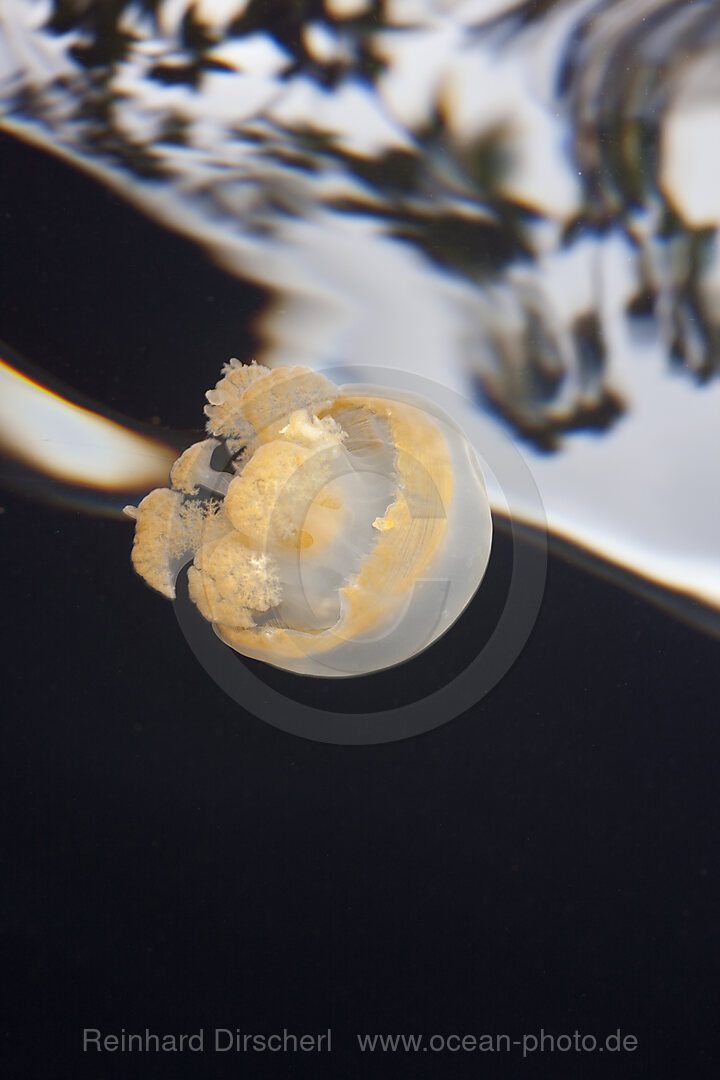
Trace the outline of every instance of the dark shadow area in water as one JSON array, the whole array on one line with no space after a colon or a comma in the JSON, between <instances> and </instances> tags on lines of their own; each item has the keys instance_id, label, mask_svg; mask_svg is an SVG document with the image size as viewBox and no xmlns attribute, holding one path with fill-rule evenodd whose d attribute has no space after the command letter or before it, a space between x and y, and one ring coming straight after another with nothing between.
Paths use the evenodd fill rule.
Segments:
<instances>
[{"instance_id":1,"label":"dark shadow area in water","mask_svg":"<svg viewBox=\"0 0 720 1080\"><path fill-rule=\"evenodd\" d=\"M636 1056L614 1059L612 1075L672 1077L702 1066L715 1024L711 995L715 966L706 933L715 906L711 887L719 816L713 774L717 740L717 643L551 554L545 600L535 630L509 675L467 715L422 737L383 746L337 747L294 738L248 716L208 679L186 645L170 607L135 577L127 559L132 528L9 498L0 519L9 574L3 596L10 619L5 657L4 774L0 823L7 862L2 939L7 1000L3 1011L6 1075L27 1078L236 1076L240 1065L258 1075L278 1075L278 1062L204 1056L83 1056L82 1027L183 1032L218 1026L261 1032L334 1030L333 1054L310 1065L313 1077L385 1075L386 1063L369 1065L354 1044L355 1031L464 1032L631 1032L640 1040ZM392 1076L420 1076L416 1055L396 1055ZM456 1075L478 1077L477 1055L457 1055ZM513 1055L494 1064L493 1075L516 1076L520 1060ZM583 1076L608 1076L608 1067L582 1057ZM292 1076L302 1063L283 1059L283 1073Z\"/></svg>"},{"instance_id":2,"label":"dark shadow area in water","mask_svg":"<svg viewBox=\"0 0 720 1080\"><path fill-rule=\"evenodd\" d=\"M232 356L249 357L255 348L251 322L261 307L265 294L217 269L196 246L146 219L95 181L61 161L0 132L0 337L32 365L33 373L48 372L71 387L121 413L146 421L153 419L173 428L193 429L202 426L203 391L215 382L220 365Z\"/></svg>"}]
</instances>

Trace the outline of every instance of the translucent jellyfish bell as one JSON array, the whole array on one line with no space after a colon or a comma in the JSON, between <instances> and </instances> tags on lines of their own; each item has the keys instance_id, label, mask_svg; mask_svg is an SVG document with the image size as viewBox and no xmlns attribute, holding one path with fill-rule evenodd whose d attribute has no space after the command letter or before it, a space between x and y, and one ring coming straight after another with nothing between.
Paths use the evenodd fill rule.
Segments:
<instances>
[{"instance_id":1,"label":"translucent jellyfish bell","mask_svg":"<svg viewBox=\"0 0 720 1080\"><path fill-rule=\"evenodd\" d=\"M492 520L482 475L472 446L450 418L421 397L366 385L337 388L327 379L304 368L269 369L232 360L223 370L223 377L207 396L208 438L186 450L171 469L171 489L158 489L126 512L137 520L132 562L150 586L173 598L178 570L192 558L187 580L190 597L221 639L238 652L300 674L331 677L360 675L398 664L427 647L454 623L478 588L487 567L492 539Z\"/></svg>"}]
</instances>

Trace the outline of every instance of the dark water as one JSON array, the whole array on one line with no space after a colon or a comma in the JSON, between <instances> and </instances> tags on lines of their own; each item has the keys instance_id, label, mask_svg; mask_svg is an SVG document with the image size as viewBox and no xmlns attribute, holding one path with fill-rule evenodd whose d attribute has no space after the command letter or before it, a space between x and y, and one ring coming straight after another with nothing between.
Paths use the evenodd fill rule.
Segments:
<instances>
[{"instance_id":1,"label":"dark water","mask_svg":"<svg viewBox=\"0 0 720 1080\"><path fill-rule=\"evenodd\" d=\"M387 746L343 748L297 740L246 715L209 680L186 647L172 612L131 573L129 526L36 502L15 491L3 499L5 646L2 812L4 862L2 915L4 1075L15 1078L210 1076L609 1076L678 1077L713 1075L717 1030L715 946L718 813L714 773L717 754L717 644L634 597L551 556L545 602L530 641L506 679L471 712L423 737ZM79 175L3 137L0 177L1 335L51 373L127 414L193 428L197 412L197 369L175 363L179 352L214 368L217 357L252 350L252 339L238 340L261 296L222 275L185 242L159 231ZM332 1054L82 1054L82 1030L196 1032L201 1026L261 1033L333 1031ZM637 1038L637 1050L620 1054L445 1053L360 1054L356 1032L570 1034L606 1035L618 1029Z\"/></svg>"}]
</instances>

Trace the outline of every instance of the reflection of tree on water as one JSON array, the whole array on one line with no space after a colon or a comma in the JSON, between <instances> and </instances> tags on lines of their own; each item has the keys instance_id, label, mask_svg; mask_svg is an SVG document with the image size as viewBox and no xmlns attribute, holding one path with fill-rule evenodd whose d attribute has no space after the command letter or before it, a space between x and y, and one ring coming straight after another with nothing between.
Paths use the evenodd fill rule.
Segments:
<instances>
[{"instance_id":1,"label":"reflection of tree on water","mask_svg":"<svg viewBox=\"0 0 720 1080\"><path fill-rule=\"evenodd\" d=\"M582 240L620 228L637 248L638 287L631 309L655 311L671 358L704 379L715 370L718 330L712 275L717 222L697 222L663 154L664 123L696 73L718 56L720 25L717 8L655 0L582 4L578 0L474 7L430 3L409 9L381 0L311 0L290 4L220 0L174 5L160 2L19 4L10 0L0 18L5 122L31 128L47 144L72 151L86 167L102 167L150 213L161 189L175 203L165 222L199 236L221 223L236 272L292 291L293 269L275 272L289 222L322 219L325 230L366 219L368 230L411 244L448 276L496 288L488 306L479 302L475 343L469 359L486 402L539 445L551 448L562 430L609 425L622 407L622 397L609 382L596 281L568 312L544 263L550 255L557 263ZM548 135L544 165L529 144L544 124Z\"/></svg>"},{"instance_id":2,"label":"reflection of tree on water","mask_svg":"<svg viewBox=\"0 0 720 1080\"><path fill-rule=\"evenodd\" d=\"M552 534L634 574L718 608L715 446L720 382L712 378L718 283L715 141L706 135L718 97L716 6L657 3L423 3L372 7L363 0L326 0L325 5L260 6L236 0L131 4L5 0L0 7L0 125L8 132L66 160L163 226L197 243L225 272L264 288L271 302L252 327L255 359L268 365L343 366L341 382L369 364L434 378L478 403L466 423L478 425L478 446L491 446L507 432L522 434ZM218 323L244 335L245 305L217 304ZM175 333L177 361L185 378L198 350ZM233 337L217 355L230 355L238 348ZM629 324L624 312L655 316ZM681 377L665 377L671 356ZM516 511L532 524L521 499Z\"/></svg>"}]
</instances>

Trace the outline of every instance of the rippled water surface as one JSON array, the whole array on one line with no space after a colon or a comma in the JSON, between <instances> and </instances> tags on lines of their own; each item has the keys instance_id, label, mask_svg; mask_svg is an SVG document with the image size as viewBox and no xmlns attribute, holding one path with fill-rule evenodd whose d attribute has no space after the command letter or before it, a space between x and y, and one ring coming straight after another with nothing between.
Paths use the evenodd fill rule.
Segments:
<instances>
[{"instance_id":1,"label":"rippled water surface","mask_svg":"<svg viewBox=\"0 0 720 1080\"><path fill-rule=\"evenodd\" d=\"M254 0L172 0L106 5L61 0L6 0L0 11L0 127L75 165L160 224L200 244L226 272L263 289L267 298L258 328L260 362L343 366L415 373L457 390L467 402L481 455L510 437L522 448L539 488L551 534L596 559L662 590L667 601L703 601L702 623L713 627L720 602L720 484L716 465L720 332L720 140L720 12L713 2L550 0L544 3L348 0L273 5ZM516 514L539 527L519 492L505 491Z\"/></svg>"}]
</instances>

